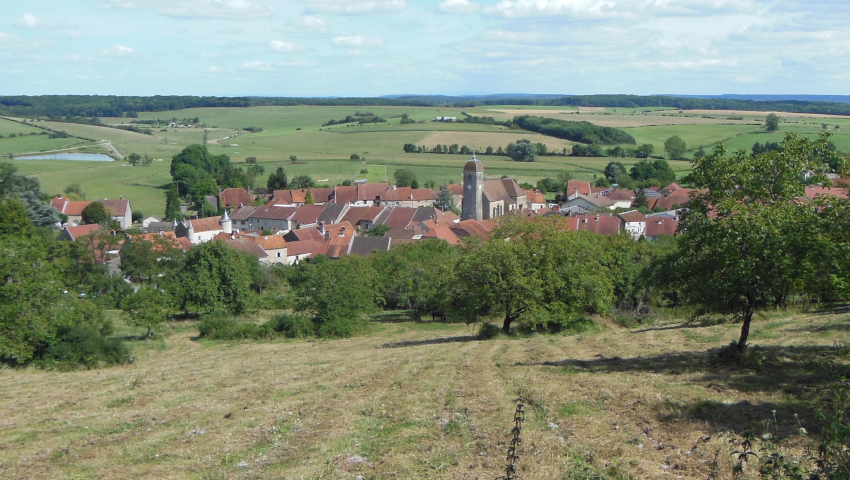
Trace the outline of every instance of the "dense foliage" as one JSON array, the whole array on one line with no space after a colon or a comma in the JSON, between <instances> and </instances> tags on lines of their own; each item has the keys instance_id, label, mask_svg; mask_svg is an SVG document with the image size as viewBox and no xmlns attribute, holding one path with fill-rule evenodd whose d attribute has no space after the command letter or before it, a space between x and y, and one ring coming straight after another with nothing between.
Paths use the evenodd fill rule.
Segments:
<instances>
[{"instance_id":1,"label":"dense foliage","mask_svg":"<svg viewBox=\"0 0 850 480\"><path fill-rule=\"evenodd\" d=\"M515 117L513 121L521 128L554 137L587 144L603 144L607 145L620 144L636 144L634 137L619 129L611 127L602 127L588 122L570 121L524 115Z\"/></svg>"}]
</instances>

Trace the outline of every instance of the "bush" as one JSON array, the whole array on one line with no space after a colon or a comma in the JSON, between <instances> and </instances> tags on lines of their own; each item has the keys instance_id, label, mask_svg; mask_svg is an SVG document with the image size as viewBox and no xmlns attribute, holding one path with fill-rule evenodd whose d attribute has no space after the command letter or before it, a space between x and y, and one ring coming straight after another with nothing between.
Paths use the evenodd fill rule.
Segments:
<instances>
[{"instance_id":1,"label":"bush","mask_svg":"<svg viewBox=\"0 0 850 480\"><path fill-rule=\"evenodd\" d=\"M275 317L266 324L274 331L282 334L288 338L306 338L315 335L315 327L311 319L305 316L285 314Z\"/></svg>"},{"instance_id":2,"label":"bush","mask_svg":"<svg viewBox=\"0 0 850 480\"><path fill-rule=\"evenodd\" d=\"M224 313L217 312L209 315L203 316L199 327L200 337L213 340L229 340L254 339L259 337L258 325L248 322L240 322L234 318Z\"/></svg>"},{"instance_id":3,"label":"bush","mask_svg":"<svg viewBox=\"0 0 850 480\"><path fill-rule=\"evenodd\" d=\"M76 367L92 368L102 366L126 363L131 361L128 350L120 339L107 339L95 326L85 325L74 326L64 327L58 332L56 343L48 347L40 359L33 362L38 366L49 368L70 369Z\"/></svg>"},{"instance_id":4,"label":"bush","mask_svg":"<svg viewBox=\"0 0 850 480\"><path fill-rule=\"evenodd\" d=\"M494 324L485 322L480 326L478 333L479 338L483 340L487 340L496 338L502 336L503 332L501 328Z\"/></svg>"}]
</instances>

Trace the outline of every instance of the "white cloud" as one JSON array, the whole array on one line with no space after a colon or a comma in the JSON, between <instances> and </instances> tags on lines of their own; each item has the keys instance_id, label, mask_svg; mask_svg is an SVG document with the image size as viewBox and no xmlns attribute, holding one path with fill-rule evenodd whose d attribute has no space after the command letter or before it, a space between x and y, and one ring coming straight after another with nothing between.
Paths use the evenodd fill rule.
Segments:
<instances>
[{"instance_id":1,"label":"white cloud","mask_svg":"<svg viewBox=\"0 0 850 480\"><path fill-rule=\"evenodd\" d=\"M378 47L383 45L383 40L376 38L365 38L361 36L339 36L332 39L332 42L335 46L343 48L355 48Z\"/></svg>"},{"instance_id":2,"label":"white cloud","mask_svg":"<svg viewBox=\"0 0 850 480\"><path fill-rule=\"evenodd\" d=\"M220 29L215 31L216 34L223 35L239 35L243 33L244 33L243 30L236 28L231 28L227 29Z\"/></svg>"},{"instance_id":3,"label":"white cloud","mask_svg":"<svg viewBox=\"0 0 850 480\"><path fill-rule=\"evenodd\" d=\"M347 14L351 15L362 14L397 12L403 10L407 7L407 0L402 0L301 0L308 4L304 9L308 13L324 13Z\"/></svg>"},{"instance_id":4,"label":"white cloud","mask_svg":"<svg viewBox=\"0 0 850 480\"><path fill-rule=\"evenodd\" d=\"M328 24L326 21L318 17L308 15L299 19L304 25L310 28L319 29L323 29L327 28Z\"/></svg>"},{"instance_id":5,"label":"white cloud","mask_svg":"<svg viewBox=\"0 0 850 480\"><path fill-rule=\"evenodd\" d=\"M758 0L600 0L501 0L496 5L485 7L484 14L513 18L541 16L608 17L629 17L659 15L679 16L742 13L753 13L759 11Z\"/></svg>"},{"instance_id":6,"label":"white cloud","mask_svg":"<svg viewBox=\"0 0 850 480\"><path fill-rule=\"evenodd\" d=\"M111 55L122 55L120 56L132 55L136 53L136 50L131 47L126 46L118 44L116 44L111 47L103 51L104 54Z\"/></svg>"},{"instance_id":7,"label":"white cloud","mask_svg":"<svg viewBox=\"0 0 850 480\"><path fill-rule=\"evenodd\" d=\"M148 10L152 10L160 15L181 18L254 18L267 16L275 12L276 8L272 5L244 0L150 0L143 2L139 2L127 0L105 0L102 6L107 9Z\"/></svg>"},{"instance_id":8,"label":"white cloud","mask_svg":"<svg viewBox=\"0 0 850 480\"><path fill-rule=\"evenodd\" d=\"M251 62L247 62L242 65L245 68L251 69L255 69L268 70L271 66L267 63L262 62L258 61L253 61Z\"/></svg>"},{"instance_id":9,"label":"white cloud","mask_svg":"<svg viewBox=\"0 0 850 480\"><path fill-rule=\"evenodd\" d=\"M29 29L52 29L61 27L60 23L51 21L47 21L30 13L26 13L14 23L19 27Z\"/></svg>"},{"instance_id":10,"label":"white cloud","mask_svg":"<svg viewBox=\"0 0 850 480\"><path fill-rule=\"evenodd\" d=\"M3 32L0 32L0 41L11 41L16 40L19 38L18 37L12 34L7 34Z\"/></svg>"},{"instance_id":11,"label":"white cloud","mask_svg":"<svg viewBox=\"0 0 850 480\"><path fill-rule=\"evenodd\" d=\"M277 40L273 40L269 43L272 50L280 52L292 52L294 51L299 47L293 43Z\"/></svg>"},{"instance_id":12,"label":"white cloud","mask_svg":"<svg viewBox=\"0 0 850 480\"><path fill-rule=\"evenodd\" d=\"M468 14L476 12L479 8L479 5L468 0L446 0L439 3L438 10L445 13L458 14Z\"/></svg>"}]
</instances>

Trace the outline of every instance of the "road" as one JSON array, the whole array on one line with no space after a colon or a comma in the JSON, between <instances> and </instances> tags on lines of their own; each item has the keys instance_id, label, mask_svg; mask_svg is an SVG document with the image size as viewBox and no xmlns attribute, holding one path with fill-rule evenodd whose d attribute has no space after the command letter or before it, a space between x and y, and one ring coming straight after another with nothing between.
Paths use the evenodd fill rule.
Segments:
<instances>
[{"instance_id":1,"label":"road","mask_svg":"<svg viewBox=\"0 0 850 480\"><path fill-rule=\"evenodd\" d=\"M101 145L105 146L112 150L112 151L118 158L123 160L125 157L119 153L119 152L111 143L107 142L101 142Z\"/></svg>"}]
</instances>

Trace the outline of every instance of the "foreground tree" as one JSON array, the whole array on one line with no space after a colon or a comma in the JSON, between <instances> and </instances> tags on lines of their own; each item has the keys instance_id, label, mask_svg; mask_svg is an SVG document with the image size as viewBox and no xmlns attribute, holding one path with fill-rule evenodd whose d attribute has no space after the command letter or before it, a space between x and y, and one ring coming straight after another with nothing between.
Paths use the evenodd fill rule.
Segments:
<instances>
[{"instance_id":1,"label":"foreground tree","mask_svg":"<svg viewBox=\"0 0 850 480\"><path fill-rule=\"evenodd\" d=\"M191 312L203 313L221 310L227 310L238 314L246 311L253 301L251 286L250 267L245 256L220 241L212 241L193 247L187 254L179 273L172 285L172 297L177 300L177 307L187 314Z\"/></svg>"},{"instance_id":2,"label":"foreground tree","mask_svg":"<svg viewBox=\"0 0 850 480\"><path fill-rule=\"evenodd\" d=\"M462 257L457 268L458 278L467 297L464 302L469 318L486 318L493 315L502 317L502 330L508 334L514 322L520 321L524 330L556 330L567 326L586 314L603 312L611 304L613 293L610 270L603 263L604 253L597 236L588 232L568 232L561 219L539 220L532 223L520 218L512 218L494 231L490 241L481 241L480 237L470 237L467 254Z\"/></svg>"},{"instance_id":3,"label":"foreground tree","mask_svg":"<svg viewBox=\"0 0 850 480\"><path fill-rule=\"evenodd\" d=\"M86 224L98 224L102 225L107 223L110 218L110 214L106 207L102 203L95 201L86 206L82 211L81 214L82 221Z\"/></svg>"},{"instance_id":4,"label":"foreground tree","mask_svg":"<svg viewBox=\"0 0 850 480\"><path fill-rule=\"evenodd\" d=\"M394 172L394 178L396 182L396 187L410 187L416 180L416 175L411 169L407 168L400 168Z\"/></svg>"},{"instance_id":5,"label":"foreground tree","mask_svg":"<svg viewBox=\"0 0 850 480\"><path fill-rule=\"evenodd\" d=\"M670 258L683 299L709 313L732 315L741 321L742 327L737 347L740 352L746 348L753 315L762 308L784 305L792 292L805 290L804 280L819 263L812 262L814 254L832 241L818 225L818 217L832 213L829 209L818 209L796 199L805 196L805 186L801 180L800 172L813 171L814 180L828 184L829 161L838 164L841 171L846 171L846 161L827 149L828 133L813 141L789 132L778 151L752 156L742 149L729 156L721 144L712 155L695 159L691 176L694 184L709 191L688 203L690 210L682 221L678 252Z\"/></svg>"}]
</instances>

